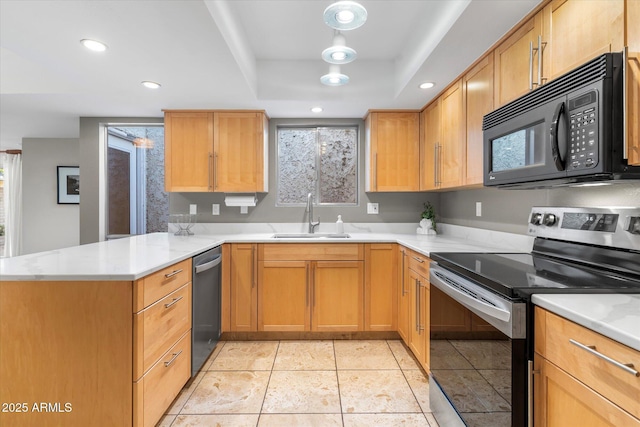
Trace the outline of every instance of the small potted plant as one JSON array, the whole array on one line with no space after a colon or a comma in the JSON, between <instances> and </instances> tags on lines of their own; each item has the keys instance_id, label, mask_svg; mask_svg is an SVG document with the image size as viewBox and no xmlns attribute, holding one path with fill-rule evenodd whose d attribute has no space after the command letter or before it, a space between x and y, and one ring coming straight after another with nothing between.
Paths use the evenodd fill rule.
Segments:
<instances>
[{"instance_id":1,"label":"small potted plant","mask_svg":"<svg viewBox=\"0 0 640 427\"><path fill-rule=\"evenodd\" d=\"M436 230L436 217L434 208L429 201L424 204L424 209L421 215L420 227L425 230L424 234L435 234Z\"/></svg>"}]
</instances>

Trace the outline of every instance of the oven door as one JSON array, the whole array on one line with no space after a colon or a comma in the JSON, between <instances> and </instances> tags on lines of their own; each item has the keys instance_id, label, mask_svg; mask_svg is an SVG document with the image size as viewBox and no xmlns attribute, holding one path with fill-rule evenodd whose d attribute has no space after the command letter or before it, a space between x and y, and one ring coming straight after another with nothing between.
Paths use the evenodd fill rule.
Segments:
<instances>
[{"instance_id":1,"label":"oven door","mask_svg":"<svg viewBox=\"0 0 640 427\"><path fill-rule=\"evenodd\" d=\"M526 426L528 404L526 340L526 303L510 301L495 294L480 285L443 268L436 263L432 263L430 270L430 401L432 410L440 425L453 426Z\"/></svg>"}]
</instances>

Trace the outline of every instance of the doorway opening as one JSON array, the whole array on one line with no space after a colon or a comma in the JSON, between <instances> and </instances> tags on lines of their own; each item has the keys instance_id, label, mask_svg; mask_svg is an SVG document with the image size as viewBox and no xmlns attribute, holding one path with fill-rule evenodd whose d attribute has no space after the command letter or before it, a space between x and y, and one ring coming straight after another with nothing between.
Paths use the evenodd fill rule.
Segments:
<instances>
[{"instance_id":1,"label":"doorway opening","mask_svg":"<svg viewBox=\"0 0 640 427\"><path fill-rule=\"evenodd\" d=\"M108 125L106 129L107 137L107 193L106 238L111 239L155 232L166 232L168 225L169 202L168 195L164 190L164 125Z\"/></svg>"}]
</instances>

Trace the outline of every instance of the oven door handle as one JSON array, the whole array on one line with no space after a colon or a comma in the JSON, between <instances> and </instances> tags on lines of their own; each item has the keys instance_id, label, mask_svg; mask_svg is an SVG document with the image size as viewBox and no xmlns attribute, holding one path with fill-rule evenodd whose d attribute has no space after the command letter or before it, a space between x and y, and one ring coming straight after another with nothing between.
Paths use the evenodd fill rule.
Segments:
<instances>
[{"instance_id":1,"label":"oven door handle","mask_svg":"<svg viewBox=\"0 0 640 427\"><path fill-rule=\"evenodd\" d=\"M470 295L470 291L464 292L467 288L461 283L456 283L457 287L445 282L441 277L447 277L443 270L432 265L430 271L430 283L454 299L470 308L474 309L491 317L507 323L511 317L511 312L491 304L478 299ZM447 278L450 280L453 282L453 278Z\"/></svg>"}]
</instances>

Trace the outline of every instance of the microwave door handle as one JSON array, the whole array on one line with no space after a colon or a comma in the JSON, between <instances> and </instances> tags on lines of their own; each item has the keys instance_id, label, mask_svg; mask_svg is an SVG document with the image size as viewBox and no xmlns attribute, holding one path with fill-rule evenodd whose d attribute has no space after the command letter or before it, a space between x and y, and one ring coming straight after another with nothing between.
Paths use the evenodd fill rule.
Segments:
<instances>
[{"instance_id":1,"label":"microwave door handle","mask_svg":"<svg viewBox=\"0 0 640 427\"><path fill-rule=\"evenodd\" d=\"M561 118L564 113L565 109L565 102L563 101L558 104L554 113L550 130L550 136L551 150L554 162L556 167L559 172L565 170L565 163L560 154L559 141L559 127Z\"/></svg>"}]
</instances>

